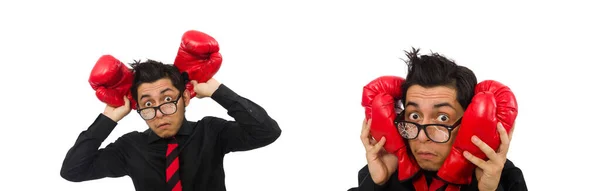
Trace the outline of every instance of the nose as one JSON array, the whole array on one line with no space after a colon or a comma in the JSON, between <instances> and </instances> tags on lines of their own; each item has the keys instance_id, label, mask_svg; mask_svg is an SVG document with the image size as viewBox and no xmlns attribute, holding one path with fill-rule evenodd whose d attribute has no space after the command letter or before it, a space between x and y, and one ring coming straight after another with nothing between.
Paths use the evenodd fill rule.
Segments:
<instances>
[{"instance_id":1,"label":"nose","mask_svg":"<svg viewBox=\"0 0 600 191\"><path fill-rule=\"evenodd\" d=\"M155 112L156 112L155 117L156 118L161 118L163 115L164 114L160 111L158 110L160 109L156 109Z\"/></svg>"},{"instance_id":2,"label":"nose","mask_svg":"<svg viewBox=\"0 0 600 191\"><path fill-rule=\"evenodd\" d=\"M425 142L430 141L428 137L426 136L425 129L420 129L418 134L417 139L420 142Z\"/></svg>"}]
</instances>

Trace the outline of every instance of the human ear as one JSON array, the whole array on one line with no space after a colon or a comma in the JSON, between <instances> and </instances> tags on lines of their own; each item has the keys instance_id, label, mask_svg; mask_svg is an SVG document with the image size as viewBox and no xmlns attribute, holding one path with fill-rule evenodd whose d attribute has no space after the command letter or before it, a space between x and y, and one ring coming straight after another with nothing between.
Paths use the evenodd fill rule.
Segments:
<instances>
[{"instance_id":1,"label":"human ear","mask_svg":"<svg viewBox=\"0 0 600 191\"><path fill-rule=\"evenodd\" d=\"M184 106L187 107L189 104L191 95L189 91L190 90L185 89L183 95L184 102Z\"/></svg>"}]
</instances>

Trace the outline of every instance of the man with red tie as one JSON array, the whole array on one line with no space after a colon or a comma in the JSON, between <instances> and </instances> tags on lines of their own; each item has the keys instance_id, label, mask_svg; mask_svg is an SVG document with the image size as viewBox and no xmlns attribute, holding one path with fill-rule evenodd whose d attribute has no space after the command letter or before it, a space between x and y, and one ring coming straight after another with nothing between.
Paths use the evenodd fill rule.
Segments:
<instances>
[{"instance_id":1,"label":"man with red tie","mask_svg":"<svg viewBox=\"0 0 600 191\"><path fill-rule=\"evenodd\" d=\"M134 70L129 70L123 63L109 55L102 56L93 69L89 81L100 100L107 104L105 109L87 129L81 133L65 157L60 174L64 179L74 182L79 182L111 177L130 176L136 190L184 191L209 190L213 191L226 190L223 163L224 155L230 152L252 150L271 144L280 136L281 130L275 120L271 118L261 106L239 95L223 84L212 78L221 63L218 45L212 37L197 31L191 31L184 34L178 54L173 65L165 64L152 60L132 64ZM199 98L211 98L227 110L233 121L208 116L196 121L188 121L185 116L185 109L194 97ZM103 148L98 148L120 121L133 110L145 121L149 129L143 132L132 132L125 134Z\"/></svg>"},{"instance_id":2,"label":"man with red tie","mask_svg":"<svg viewBox=\"0 0 600 191\"><path fill-rule=\"evenodd\" d=\"M363 90L362 105L365 109L365 116L361 137L366 153L367 164L359 172L359 186L348 190L373 191L381 190L400 191L404 190L431 191L490 190L528 190L521 170L506 158L515 119L518 112L516 99L509 87L493 80L485 80L478 83L475 75L470 69L456 64L451 60L439 54L419 55L419 49L413 49L407 56L408 71L406 79L396 76L382 76L368 83Z\"/></svg>"}]
</instances>

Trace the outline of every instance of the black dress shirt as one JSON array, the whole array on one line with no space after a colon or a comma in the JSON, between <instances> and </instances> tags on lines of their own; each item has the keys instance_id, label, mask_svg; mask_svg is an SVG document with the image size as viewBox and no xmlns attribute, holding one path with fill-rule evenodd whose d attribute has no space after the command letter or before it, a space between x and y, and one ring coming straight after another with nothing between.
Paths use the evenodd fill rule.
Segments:
<instances>
[{"instance_id":1,"label":"black dress shirt","mask_svg":"<svg viewBox=\"0 0 600 191\"><path fill-rule=\"evenodd\" d=\"M227 110L228 115L233 117L236 121L229 121L220 118L207 116L198 121L187 121L185 117L182 126L176 136L181 150L180 159L180 173L183 191L226 191L223 163L224 155L230 152L251 150L271 144L280 136L281 130L276 121L272 119L262 107L245 98L240 96L222 84L213 94L211 98ZM160 138L150 129L143 132L130 132L118 138L115 142L111 143L104 148L98 149L115 127L118 124L101 113L87 130L83 131L68 152L63 162L60 174L64 179L74 182L93 180L108 177L119 177L128 176L132 179L135 189L139 191L167 191L165 157L167 146L167 140Z\"/></svg>"},{"instance_id":2,"label":"black dress shirt","mask_svg":"<svg viewBox=\"0 0 600 191\"><path fill-rule=\"evenodd\" d=\"M348 191L414 191L415 189L413 186L412 181L409 180L401 182L397 179L398 175L396 170L391 176L390 179L383 185L379 185L375 184L370 175L367 164L359 172L359 187L350 188ZM527 191L527 188L522 171L509 160L507 159L503 169L497 191ZM478 191L478 183L474 172L473 174L471 184L463 186L459 189L462 191ZM436 172L425 172L424 174L429 185L430 184L433 176L436 176ZM445 186L439 189L441 190L445 190Z\"/></svg>"}]
</instances>

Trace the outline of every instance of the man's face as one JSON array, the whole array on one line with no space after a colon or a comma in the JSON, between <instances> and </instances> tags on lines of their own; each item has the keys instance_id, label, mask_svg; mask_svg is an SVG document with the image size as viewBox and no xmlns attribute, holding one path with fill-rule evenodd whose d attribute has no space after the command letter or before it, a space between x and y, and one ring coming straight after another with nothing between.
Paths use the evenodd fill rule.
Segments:
<instances>
[{"instance_id":1,"label":"man's face","mask_svg":"<svg viewBox=\"0 0 600 191\"><path fill-rule=\"evenodd\" d=\"M156 133L160 137L165 138L173 136L177 133L181 126L184 118L185 107L189 102L189 92L186 91L181 95L178 89L174 86L169 78L163 78L152 83L144 83L139 86L137 90L138 92L138 102L140 109L151 107L156 107L164 103L176 101L178 96L183 96L178 101L176 105L176 112L169 115L165 115L157 109L155 112L155 117L146 121L150 129Z\"/></svg>"},{"instance_id":2,"label":"man's face","mask_svg":"<svg viewBox=\"0 0 600 191\"><path fill-rule=\"evenodd\" d=\"M413 85L407 90L406 97L406 106L404 116L405 120L421 124L441 124L451 126L463 115L464 111L456 98L456 90L445 86L438 86L429 88L425 88L419 85ZM449 153L457 133L459 129L455 129L451 132L449 140L445 143L437 143L432 141L428 138L423 130L420 131L416 139L408 141L411 151L420 167L425 170L436 171L441 167Z\"/></svg>"}]
</instances>

